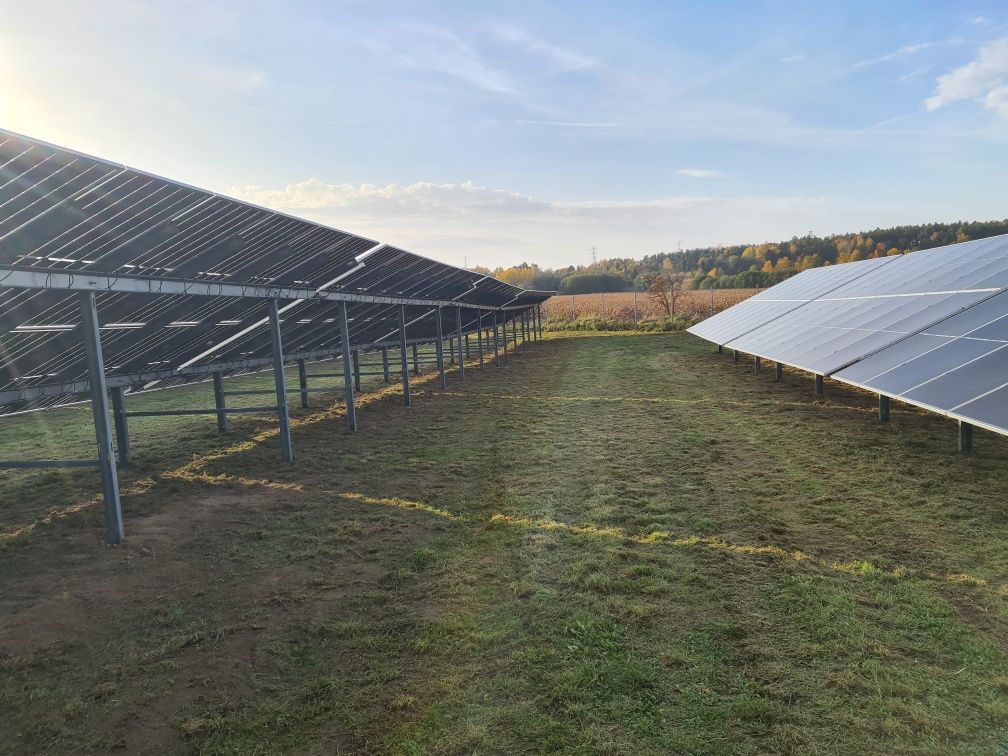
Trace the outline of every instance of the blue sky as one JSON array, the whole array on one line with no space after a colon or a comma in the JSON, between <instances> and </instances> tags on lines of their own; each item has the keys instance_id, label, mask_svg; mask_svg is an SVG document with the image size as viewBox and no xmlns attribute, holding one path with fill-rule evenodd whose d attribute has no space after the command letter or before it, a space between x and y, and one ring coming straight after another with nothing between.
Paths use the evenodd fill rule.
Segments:
<instances>
[{"instance_id":1,"label":"blue sky","mask_svg":"<svg viewBox=\"0 0 1008 756\"><path fill-rule=\"evenodd\" d=\"M0 126L389 241L456 264L511 264L525 260L551 266L589 261L592 244L601 256L635 256L694 245L766 240L935 220L1008 217L1008 10L998 3L922 2L652 2L324 2L276 3L0 0Z\"/></svg>"}]
</instances>

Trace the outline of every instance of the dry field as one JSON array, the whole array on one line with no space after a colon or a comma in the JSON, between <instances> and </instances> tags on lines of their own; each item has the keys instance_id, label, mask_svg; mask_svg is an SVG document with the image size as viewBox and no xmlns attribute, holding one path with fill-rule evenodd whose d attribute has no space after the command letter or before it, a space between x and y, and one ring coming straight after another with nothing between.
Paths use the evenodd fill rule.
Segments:
<instances>
[{"instance_id":1,"label":"dry field","mask_svg":"<svg viewBox=\"0 0 1008 756\"><path fill-rule=\"evenodd\" d=\"M554 296L543 305L543 321L570 321L586 318L597 318L631 322L664 319L667 315L660 304L645 292L613 292L605 293ZM678 298L675 315L706 317L725 309L757 293L757 289L687 290Z\"/></svg>"}]
</instances>

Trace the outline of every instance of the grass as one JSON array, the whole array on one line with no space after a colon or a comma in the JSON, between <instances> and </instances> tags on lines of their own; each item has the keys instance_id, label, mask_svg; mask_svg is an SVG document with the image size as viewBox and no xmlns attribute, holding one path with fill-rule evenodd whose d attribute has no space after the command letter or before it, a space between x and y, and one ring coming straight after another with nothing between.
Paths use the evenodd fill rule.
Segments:
<instances>
[{"instance_id":1,"label":"grass","mask_svg":"<svg viewBox=\"0 0 1008 756\"><path fill-rule=\"evenodd\" d=\"M104 750L224 753L385 752L406 754L482 752L677 753L994 753L1008 740L1008 440L978 431L973 457L956 454L953 424L897 404L888 425L875 420L873 398L827 383L827 398L815 398L809 377L788 373L780 385L683 334L578 334L528 346L506 369L469 370L464 386L452 374L447 391L424 379L409 410L379 386L362 401L359 434L347 434L338 406L295 411L295 463L283 465L269 419L240 420L229 437L217 437L212 418L163 419L134 425L137 465L124 472L127 542L118 548L102 547L98 506L66 507L94 495L93 472L1 474L0 708L6 713L1 750L16 753ZM57 456L88 453L86 415L71 409L2 422L2 455ZM210 391L197 386L141 400L192 406Z\"/></svg>"}]
</instances>

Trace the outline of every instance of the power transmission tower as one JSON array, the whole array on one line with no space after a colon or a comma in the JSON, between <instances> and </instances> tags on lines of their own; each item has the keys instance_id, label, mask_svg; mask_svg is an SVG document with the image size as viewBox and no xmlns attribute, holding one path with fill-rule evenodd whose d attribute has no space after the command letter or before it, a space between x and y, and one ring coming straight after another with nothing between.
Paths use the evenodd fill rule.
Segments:
<instances>
[{"instance_id":1,"label":"power transmission tower","mask_svg":"<svg viewBox=\"0 0 1008 756\"><path fill-rule=\"evenodd\" d=\"M595 245L592 245L591 249L592 257L592 263L593 265L597 263L597 258L596 249Z\"/></svg>"}]
</instances>

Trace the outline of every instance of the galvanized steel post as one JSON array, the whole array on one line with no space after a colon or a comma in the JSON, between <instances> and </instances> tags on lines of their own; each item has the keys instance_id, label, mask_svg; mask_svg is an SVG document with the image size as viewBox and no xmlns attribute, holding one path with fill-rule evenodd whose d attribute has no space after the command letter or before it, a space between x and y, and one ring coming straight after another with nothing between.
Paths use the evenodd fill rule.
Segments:
<instances>
[{"instance_id":1,"label":"galvanized steel post","mask_svg":"<svg viewBox=\"0 0 1008 756\"><path fill-rule=\"evenodd\" d=\"M86 291L81 293L80 302L91 398L100 472L102 477L107 543L116 544L122 541L124 535L116 463L112 448L111 431L109 426L107 392L99 324L94 292Z\"/></svg>"},{"instance_id":2,"label":"galvanized steel post","mask_svg":"<svg viewBox=\"0 0 1008 756\"><path fill-rule=\"evenodd\" d=\"M118 386L111 389L112 406L116 440L118 449L119 461L122 466L128 466L132 459L128 427L128 420L125 414L124 387Z\"/></svg>"},{"instance_id":3,"label":"galvanized steel post","mask_svg":"<svg viewBox=\"0 0 1008 756\"><path fill-rule=\"evenodd\" d=\"M879 419L884 422L890 420L890 397L880 394L879 395Z\"/></svg>"},{"instance_id":4,"label":"galvanized steel post","mask_svg":"<svg viewBox=\"0 0 1008 756\"><path fill-rule=\"evenodd\" d=\"M462 330L462 307L456 306L456 337L458 344L459 374L460 380L464 381L465 377L465 373Z\"/></svg>"},{"instance_id":5,"label":"galvanized steel post","mask_svg":"<svg viewBox=\"0 0 1008 756\"><path fill-rule=\"evenodd\" d=\"M967 422L959 421L959 440L958 447L960 452L964 454L968 454L972 452L973 448L973 425Z\"/></svg>"},{"instance_id":6,"label":"galvanized steel post","mask_svg":"<svg viewBox=\"0 0 1008 756\"><path fill-rule=\"evenodd\" d=\"M300 390L301 404L302 408L309 408L309 395L307 381L306 364L304 359L298 359L297 361L299 385Z\"/></svg>"},{"instance_id":7,"label":"galvanized steel post","mask_svg":"<svg viewBox=\"0 0 1008 756\"><path fill-rule=\"evenodd\" d=\"M815 394L818 396L824 396L824 376L820 374L815 374Z\"/></svg>"},{"instance_id":8,"label":"galvanized steel post","mask_svg":"<svg viewBox=\"0 0 1008 756\"><path fill-rule=\"evenodd\" d=\"M494 365L499 367L500 364L498 329L498 314L495 309L493 312L493 333Z\"/></svg>"},{"instance_id":9,"label":"galvanized steel post","mask_svg":"<svg viewBox=\"0 0 1008 756\"><path fill-rule=\"evenodd\" d=\"M293 459L283 359L281 327L278 302L276 299L270 299L268 307L270 325L277 408L280 429L280 441L282 454L285 461L290 463Z\"/></svg>"},{"instance_id":10,"label":"galvanized steel post","mask_svg":"<svg viewBox=\"0 0 1008 756\"><path fill-rule=\"evenodd\" d=\"M419 363L418 346L415 344L413 344L411 349L412 355L413 367L413 371L414 375L419 375L420 373Z\"/></svg>"},{"instance_id":11,"label":"galvanized steel post","mask_svg":"<svg viewBox=\"0 0 1008 756\"><path fill-rule=\"evenodd\" d=\"M215 404L218 429L219 433L227 433L229 429L226 410L226 399L223 386L223 374L219 371L213 372L213 381Z\"/></svg>"},{"instance_id":12,"label":"galvanized steel post","mask_svg":"<svg viewBox=\"0 0 1008 756\"><path fill-rule=\"evenodd\" d=\"M446 381L444 360L443 327L441 307L437 307L434 311L436 332L436 353L437 365L439 372L439 384L442 389L446 388Z\"/></svg>"},{"instance_id":13,"label":"galvanized steel post","mask_svg":"<svg viewBox=\"0 0 1008 756\"><path fill-rule=\"evenodd\" d=\"M480 371L485 370L484 360L483 339L483 330L482 323L483 311L479 309L477 320L477 343Z\"/></svg>"},{"instance_id":14,"label":"galvanized steel post","mask_svg":"<svg viewBox=\"0 0 1008 756\"><path fill-rule=\"evenodd\" d=\"M352 432L357 431L357 423L355 407L354 386L353 372L351 363L348 359L348 355L352 353L348 322L347 303L341 302L338 311L341 342L341 359L343 366L344 390L348 428Z\"/></svg>"},{"instance_id":15,"label":"galvanized steel post","mask_svg":"<svg viewBox=\"0 0 1008 756\"><path fill-rule=\"evenodd\" d=\"M507 324L506 311L502 309L501 314L502 323L501 326L502 335L503 359L503 363L505 367L508 365L508 343Z\"/></svg>"},{"instance_id":16,"label":"galvanized steel post","mask_svg":"<svg viewBox=\"0 0 1008 756\"><path fill-rule=\"evenodd\" d=\"M389 365L388 348L383 346L381 349L383 372L383 379L385 383L390 383Z\"/></svg>"},{"instance_id":17,"label":"galvanized steel post","mask_svg":"<svg viewBox=\"0 0 1008 756\"><path fill-rule=\"evenodd\" d=\"M405 306L400 306L400 325L399 330L400 342L401 374L403 397L405 406L411 406L411 397L409 381L409 370L407 354L407 320Z\"/></svg>"},{"instance_id":18,"label":"galvanized steel post","mask_svg":"<svg viewBox=\"0 0 1008 756\"><path fill-rule=\"evenodd\" d=\"M361 391L361 378L359 362L359 355L358 350L351 350L351 358L354 383L354 391L358 393Z\"/></svg>"}]
</instances>

